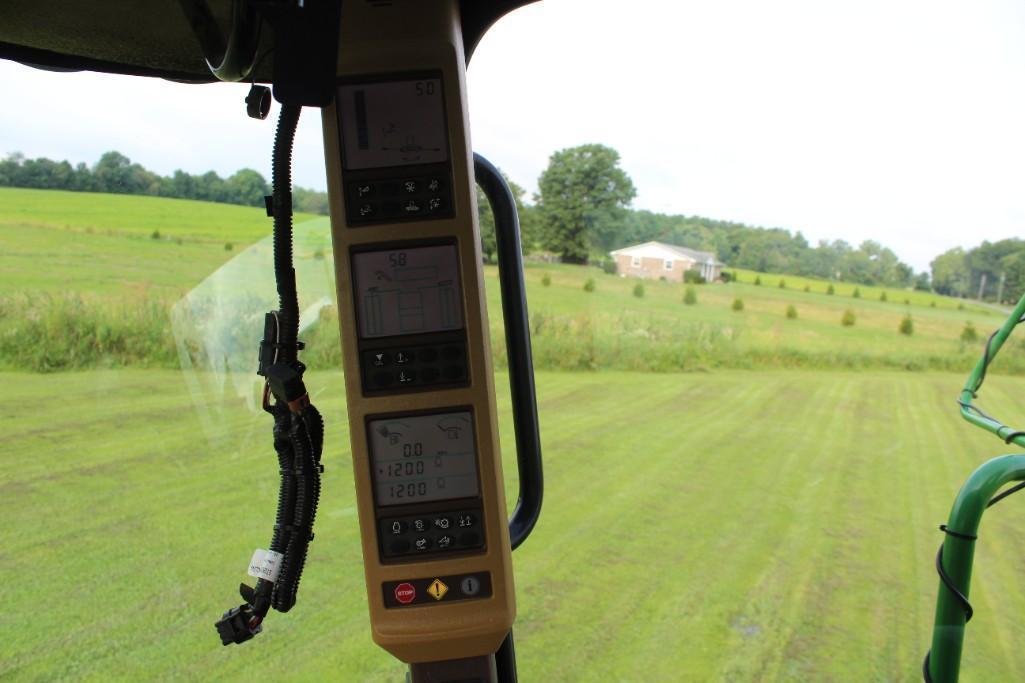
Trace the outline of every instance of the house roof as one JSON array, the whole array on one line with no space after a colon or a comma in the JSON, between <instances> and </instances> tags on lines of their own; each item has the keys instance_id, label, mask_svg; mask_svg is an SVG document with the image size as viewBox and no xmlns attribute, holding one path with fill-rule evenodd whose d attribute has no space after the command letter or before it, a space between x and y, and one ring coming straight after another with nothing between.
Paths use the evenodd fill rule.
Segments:
<instances>
[{"instance_id":1,"label":"house roof","mask_svg":"<svg viewBox=\"0 0 1025 683\"><path fill-rule=\"evenodd\" d=\"M611 252L612 256L621 255L634 256L647 255L662 258L671 258L680 259L703 263L713 263L717 265L726 265L718 260L713 253L691 249L684 247L653 241L621 248Z\"/></svg>"}]
</instances>

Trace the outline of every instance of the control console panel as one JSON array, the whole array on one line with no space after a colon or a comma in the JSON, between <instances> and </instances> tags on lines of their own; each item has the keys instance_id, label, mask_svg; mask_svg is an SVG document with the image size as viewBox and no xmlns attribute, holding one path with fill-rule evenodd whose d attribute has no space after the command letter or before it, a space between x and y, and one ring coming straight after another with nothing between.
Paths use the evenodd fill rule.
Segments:
<instances>
[{"instance_id":1,"label":"control console panel","mask_svg":"<svg viewBox=\"0 0 1025 683\"><path fill-rule=\"evenodd\" d=\"M512 626L515 613L506 504L504 496L466 106L464 60L456 0L415 3L349 3L343 4L336 99L323 115L338 303L355 484L372 629L375 641L405 662L419 663L488 655L496 650Z\"/></svg>"}]
</instances>

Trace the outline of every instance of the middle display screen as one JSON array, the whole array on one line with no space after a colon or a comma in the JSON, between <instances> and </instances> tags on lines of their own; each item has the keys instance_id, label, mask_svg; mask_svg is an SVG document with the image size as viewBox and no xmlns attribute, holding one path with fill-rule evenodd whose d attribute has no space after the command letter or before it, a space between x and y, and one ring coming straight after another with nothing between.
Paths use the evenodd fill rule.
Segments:
<instances>
[{"instance_id":1,"label":"middle display screen","mask_svg":"<svg viewBox=\"0 0 1025 683\"><path fill-rule=\"evenodd\" d=\"M353 255L353 264L358 323L360 336L365 339L411 334L418 334L461 329L463 325L462 296L459 275L457 247L453 244L447 245L364 252L358 252Z\"/></svg>"},{"instance_id":2,"label":"middle display screen","mask_svg":"<svg viewBox=\"0 0 1025 683\"><path fill-rule=\"evenodd\" d=\"M372 468L374 472L375 494L378 506L383 506L474 497L479 495L477 460L472 415L469 411L391 418L370 421L368 427Z\"/></svg>"}]
</instances>

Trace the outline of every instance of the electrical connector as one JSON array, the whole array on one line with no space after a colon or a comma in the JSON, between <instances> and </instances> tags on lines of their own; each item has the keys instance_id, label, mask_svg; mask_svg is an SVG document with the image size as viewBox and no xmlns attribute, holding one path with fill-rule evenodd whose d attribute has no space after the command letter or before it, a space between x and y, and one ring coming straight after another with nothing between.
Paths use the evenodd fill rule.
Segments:
<instances>
[{"instance_id":1,"label":"electrical connector","mask_svg":"<svg viewBox=\"0 0 1025 683\"><path fill-rule=\"evenodd\" d=\"M223 645L240 644L249 640L262 631L262 626L258 624L251 626L254 615L251 605L246 604L226 611L221 620L215 624Z\"/></svg>"}]
</instances>

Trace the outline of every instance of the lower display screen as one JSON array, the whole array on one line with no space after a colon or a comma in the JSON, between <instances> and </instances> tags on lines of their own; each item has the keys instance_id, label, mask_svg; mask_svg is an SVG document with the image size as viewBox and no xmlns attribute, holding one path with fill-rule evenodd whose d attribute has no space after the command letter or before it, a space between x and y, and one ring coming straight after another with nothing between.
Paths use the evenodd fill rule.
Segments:
<instances>
[{"instance_id":1,"label":"lower display screen","mask_svg":"<svg viewBox=\"0 0 1025 683\"><path fill-rule=\"evenodd\" d=\"M385 506L473 497L479 494L476 451L472 415L469 411L372 420L369 424L369 437L371 464L374 470L375 494L378 506Z\"/></svg>"}]
</instances>

